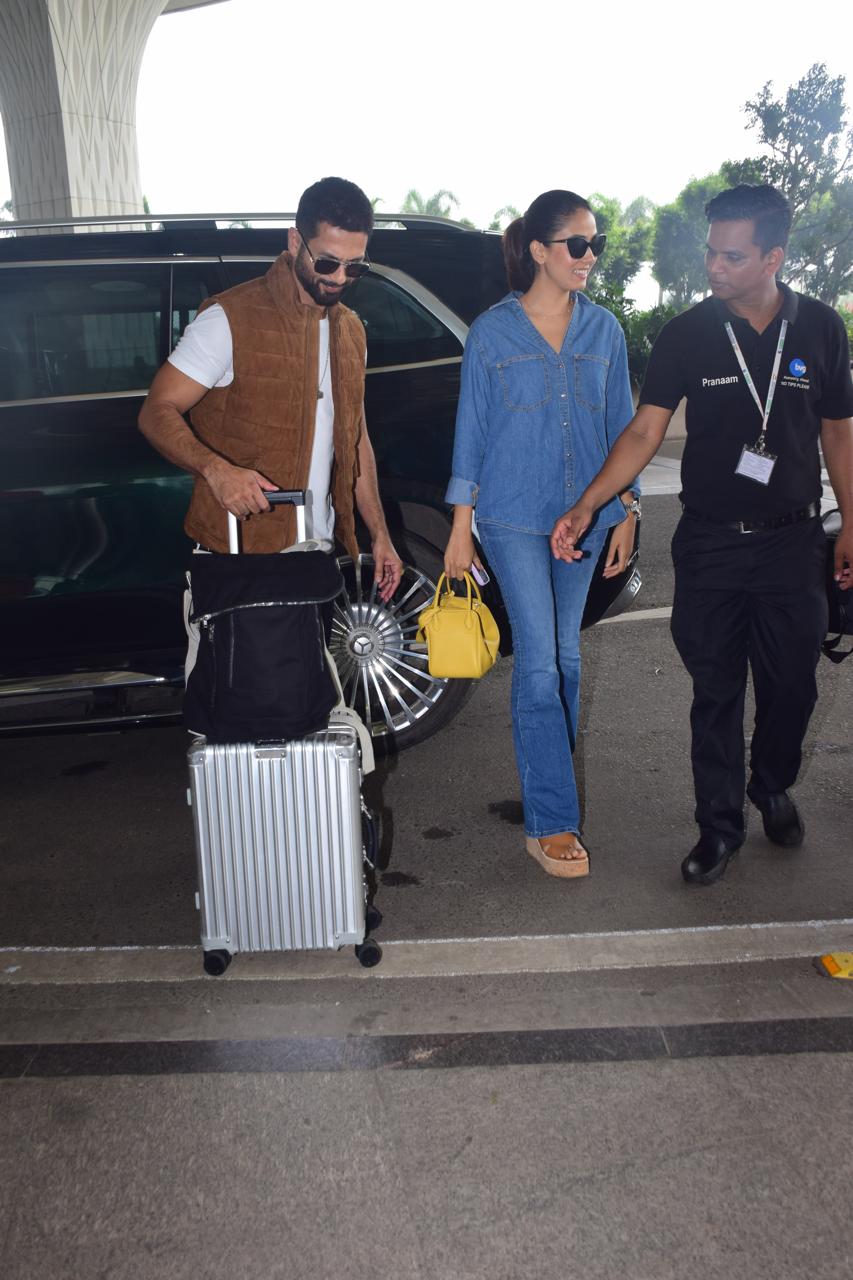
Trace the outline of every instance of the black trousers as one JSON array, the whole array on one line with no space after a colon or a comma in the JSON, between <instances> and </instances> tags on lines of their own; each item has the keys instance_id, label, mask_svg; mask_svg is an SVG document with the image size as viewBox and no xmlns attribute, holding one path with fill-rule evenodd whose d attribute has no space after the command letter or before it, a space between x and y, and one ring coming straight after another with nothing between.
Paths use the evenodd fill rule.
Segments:
<instances>
[{"instance_id":1,"label":"black trousers","mask_svg":"<svg viewBox=\"0 0 853 1280\"><path fill-rule=\"evenodd\" d=\"M794 783L800 769L803 739L817 698L816 669L826 631L828 610L824 577L826 540L819 518L776 530L743 534L684 515L671 542L676 581L670 631L694 686L691 715L693 776L696 798L695 818L700 829L740 843L744 833L745 772L744 707L748 668L752 671L756 709L750 756L751 786L759 795L784 791Z\"/></svg>"}]
</instances>

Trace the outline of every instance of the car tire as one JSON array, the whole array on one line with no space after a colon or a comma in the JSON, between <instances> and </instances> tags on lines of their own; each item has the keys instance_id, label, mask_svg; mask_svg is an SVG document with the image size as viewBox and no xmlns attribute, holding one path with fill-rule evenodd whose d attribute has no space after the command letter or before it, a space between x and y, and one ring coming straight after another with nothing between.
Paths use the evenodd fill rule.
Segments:
<instances>
[{"instance_id":1,"label":"car tire","mask_svg":"<svg viewBox=\"0 0 853 1280\"><path fill-rule=\"evenodd\" d=\"M375 750L381 754L391 754L422 742L449 724L471 694L476 681L436 679L428 673L426 645L416 639L418 615L433 597L444 564L436 548L410 535L399 541L405 548L403 575L397 591L388 605L382 603L373 583L373 559L368 555L339 558L345 586L342 595L335 601L329 646L340 676L345 702L359 712L372 736Z\"/></svg>"}]
</instances>

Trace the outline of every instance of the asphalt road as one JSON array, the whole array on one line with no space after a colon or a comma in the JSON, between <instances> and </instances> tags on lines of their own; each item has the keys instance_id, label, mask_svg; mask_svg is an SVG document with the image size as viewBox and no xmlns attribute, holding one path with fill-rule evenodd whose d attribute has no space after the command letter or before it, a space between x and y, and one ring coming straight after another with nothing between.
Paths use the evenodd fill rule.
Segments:
<instances>
[{"instance_id":1,"label":"asphalt road","mask_svg":"<svg viewBox=\"0 0 853 1280\"><path fill-rule=\"evenodd\" d=\"M381 936L398 939L534 935L830 919L853 916L850 868L850 761L853 721L853 660L840 667L821 662L821 700L811 727L798 792L808 830L802 851L780 851L767 843L753 811L746 845L722 882L707 890L683 885L678 864L694 839L688 734L689 683L671 643L666 616L646 614L672 602L668 541L679 511L671 493L645 499L642 550L644 585L630 616L585 632L582 718L577 760L593 874L585 882L559 882L547 877L525 853L510 733L509 695L511 660L502 661L444 733L380 765L365 790L383 817L382 862L376 901L386 915ZM185 735L179 728L0 741L3 822L0 834L0 946L178 945L198 941L191 818L186 803Z\"/></svg>"}]
</instances>

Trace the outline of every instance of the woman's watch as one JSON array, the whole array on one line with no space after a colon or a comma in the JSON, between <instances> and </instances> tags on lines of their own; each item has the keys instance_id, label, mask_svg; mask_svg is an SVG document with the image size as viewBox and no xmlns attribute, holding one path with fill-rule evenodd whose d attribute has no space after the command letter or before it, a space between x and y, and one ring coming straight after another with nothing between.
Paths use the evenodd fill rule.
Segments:
<instances>
[{"instance_id":1,"label":"woman's watch","mask_svg":"<svg viewBox=\"0 0 853 1280\"><path fill-rule=\"evenodd\" d=\"M633 513L638 521L641 519L641 504L640 499L637 495L632 495L632 500L628 503L623 503L626 513Z\"/></svg>"}]
</instances>

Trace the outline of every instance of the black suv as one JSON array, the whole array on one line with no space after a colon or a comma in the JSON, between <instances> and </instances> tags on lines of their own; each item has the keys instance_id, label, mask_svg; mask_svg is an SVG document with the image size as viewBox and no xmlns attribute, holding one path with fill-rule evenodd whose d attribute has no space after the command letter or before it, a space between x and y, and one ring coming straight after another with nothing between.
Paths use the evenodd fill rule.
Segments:
<instances>
[{"instance_id":1,"label":"black suv","mask_svg":"<svg viewBox=\"0 0 853 1280\"><path fill-rule=\"evenodd\" d=\"M191 547L181 528L192 481L153 450L136 429L136 419L148 385L204 298L264 272L283 247L294 215L128 220L126 230L112 219L48 225L5 224L0 242L0 732L150 723L179 713L185 643L181 606ZM345 302L363 319L368 339L366 410L389 526L406 566L401 587L387 608L373 594L370 557L342 561L347 590L336 611L332 648L348 695L382 746L417 743L452 718L471 686L430 678L423 647L415 639L417 614L434 589L449 528L443 494L449 474L462 351L469 322L506 292L499 237L437 219L401 215L381 220L369 242L373 271L349 289ZM584 624L625 609L640 587L639 571L634 563L618 580L595 577ZM501 623L506 649L510 632L494 585L484 593Z\"/></svg>"}]
</instances>

